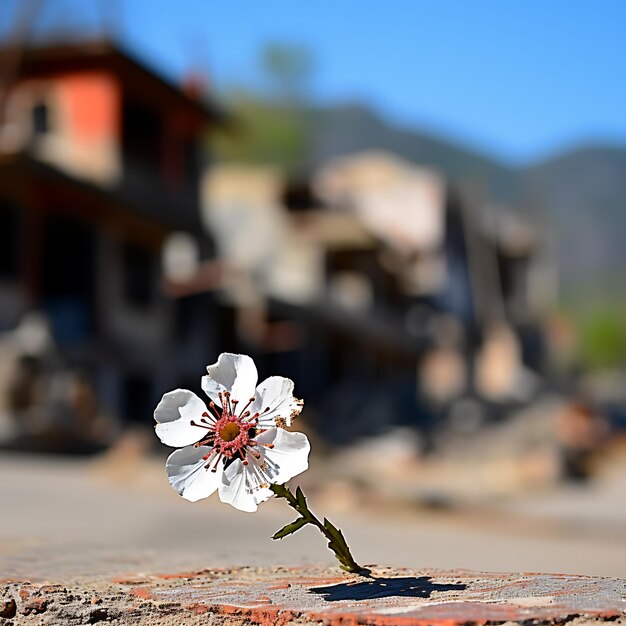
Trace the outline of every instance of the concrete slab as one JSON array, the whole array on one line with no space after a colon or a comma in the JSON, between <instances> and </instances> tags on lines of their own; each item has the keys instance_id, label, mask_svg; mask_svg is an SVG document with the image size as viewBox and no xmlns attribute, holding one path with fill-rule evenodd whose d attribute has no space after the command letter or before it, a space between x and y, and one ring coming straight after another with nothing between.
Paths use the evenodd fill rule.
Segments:
<instances>
[{"instance_id":1,"label":"concrete slab","mask_svg":"<svg viewBox=\"0 0 626 626\"><path fill-rule=\"evenodd\" d=\"M459 570L415 570L372 567L372 578L339 573L338 569L317 567L295 568L250 568L242 567L188 572L85 579L66 584L62 581L4 580L0 588L0 622L2 626L26 624L75 626L100 622L122 625L190 626L205 625L303 625L307 624L352 626L372 624L378 626L460 626L510 623L572 625L607 622L626 625L626 580L567 575L482 573Z\"/></svg>"}]
</instances>

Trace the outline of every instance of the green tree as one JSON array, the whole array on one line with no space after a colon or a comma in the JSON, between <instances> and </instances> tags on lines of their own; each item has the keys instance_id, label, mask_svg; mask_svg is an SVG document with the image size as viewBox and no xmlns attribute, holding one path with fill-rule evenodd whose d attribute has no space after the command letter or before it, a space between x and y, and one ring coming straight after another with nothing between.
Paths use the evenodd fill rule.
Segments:
<instances>
[{"instance_id":1,"label":"green tree","mask_svg":"<svg viewBox=\"0 0 626 626\"><path fill-rule=\"evenodd\" d=\"M290 103L295 104L305 99L314 64L310 51L302 46L289 44L275 43L269 43L260 51L260 61L262 74L267 84L270 98L275 99L284 104Z\"/></svg>"},{"instance_id":2,"label":"green tree","mask_svg":"<svg viewBox=\"0 0 626 626\"><path fill-rule=\"evenodd\" d=\"M626 361L626 319L623 308L608 308L606 309L597 309L587 314L581 322L581 345L582 355L586 363L593 368L609 368L623 366Z\"/></svg>"},{"instance_id":3,"label":"green tree","mask_svg":"<svg viewBox=\"0 0 626 626\"><path fill-rule=\"evenodd\" d=\"M263 88L255 90L250 88L231 88L225 95L225 102L233 123L218 137L214 145L218 158L223 160L276 166L289 175L300 170L307 156L309 129L307 110L307 85L313 66L311 55L303 47L272 43L260 50L259 59Z\"/></svg>"}]
</instances>

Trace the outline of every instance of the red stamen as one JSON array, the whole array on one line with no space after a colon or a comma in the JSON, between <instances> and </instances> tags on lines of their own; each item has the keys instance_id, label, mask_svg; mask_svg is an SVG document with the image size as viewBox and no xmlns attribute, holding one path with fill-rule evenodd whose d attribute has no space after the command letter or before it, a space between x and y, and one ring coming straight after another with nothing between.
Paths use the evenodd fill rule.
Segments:
<instances>
[{"instance_id":1,"label":"red stamen","mask_svg":"<svg viewBox=\"0 0 626 626\"><path fill-rule=\"evenodd\" d=\"M212 400L209 405L210 408L213 412L217 420L221 419L220 418L220 416L217 412L217 409L215 404Z\"/></svg>"},{"instance_id":2,"label":"red stamen","mask_svg":"<svg viewBox=\"0 0 626 626\"><path fill-rule=\"evenodd\" d=\"M217 467L223 455L224 454L221 450L215 459L215 463L213 467L209 470L213 473L217 472ZM205 464L205 469L209 469L210 466L212 461L210 461L206 466Z\"/></svg>"},{"instance_id":3,"label":"red stamen","mask_svg":"<svg viewBox=\"0 0 626 626\"><path fill-rule=\"evenodd\" d=\"M234 413L232 407L230 397L231 399L231 394L229 391L225 391L223 394L226 399L227 407L227 408L229 415L233 415Z\"/></svg>"},{"instance_id":4,"label":"red stamen","mask_svg":"<svg viewBox=\"0 0 626 626\"><path fill-rule=\"evenodd\" d=\"M248 403L244 406L240 415L240 417L244 417L244 411L246 411L250 405L254 402L255 398L253 397L249 399Z\"/></svg>"},{"instance_id":5,"label":"red stamen","mask_svg":"<svg viewBox=\"0 0 626 626\"><path fill-rule=\"evenodd\" d=\"M226 405L225 407L224 396L224 392L221 392L221 390L218 394L218 398L219 398L223 414L224 412L228 412L228 409Z\"/></svg>"},{"instance_id":6,"label":"red stamen","mask_svg":"<svg viewBox=\"0 0 626 626\"><path fill-rule=\"evenodd\" d=\"M215 423L215 419L214 416L205 411L205 412L202 413L202 418L204 418L206 422L206 420L211 420L212 423Z\"/></svg>"},{"instance_id":7,"label":"red stamen","mask_svg":"<svg viewBox=\"0 0 626 626\"><path fill-rule=\"evenodd\" d=\"M249 422L258 421L259 415L258 411L257 413L256 413L247 419L245 420Z\"/></svg>"}]
</instances>

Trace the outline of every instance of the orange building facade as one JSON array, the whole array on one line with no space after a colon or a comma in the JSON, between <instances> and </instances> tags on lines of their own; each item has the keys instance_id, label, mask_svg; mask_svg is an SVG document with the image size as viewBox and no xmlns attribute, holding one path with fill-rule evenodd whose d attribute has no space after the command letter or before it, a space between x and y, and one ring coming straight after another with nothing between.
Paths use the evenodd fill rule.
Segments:
<instances>
[{"instance_id":1,"label":"orange building facade","mask_svg":"<svg viewBox=\"0 0 626 626\"><path fill-rule=\"evenodd\" d=\"M211 256L213 247L200 222L198 185L203 163L203 141L220 120L216 110L170 85L106 41L25 50L4 95L0 123L0 330L8 336L30 312L42 315L63 368L86 375L107 412L132 420L143 420L158 390L184 376L185 364L194 365L180 336L190 336L182 326L194 323L178 309L185 306L162 293L162 249L172 235L183 233L194 246L199 262ZM205 295L194 311L210 307L211 295ZM210 342L202 328L193 341Z\"/></svg>"}]
</instances>

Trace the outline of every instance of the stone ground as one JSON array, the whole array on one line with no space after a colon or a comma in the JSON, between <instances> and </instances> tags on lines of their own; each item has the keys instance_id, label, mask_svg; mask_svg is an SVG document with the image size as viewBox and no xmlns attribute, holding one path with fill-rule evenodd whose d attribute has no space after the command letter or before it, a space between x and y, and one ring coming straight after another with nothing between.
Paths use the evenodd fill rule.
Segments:
<instances>
[{"instance_id":1,"label":"stone ground","mask_svg":"<svg viewBox=\"0 0 626 626\"><path fill-rule=\"evenodd\" d=\"M76 626L101 622L123 625L191 626L208 625L318 625L439 626L517 623L550 624L578 626L604 622L625 624L626 582L614 579L556 575L491 574L462 571L418 571L377 568L367 577L337 573L336 569L312 568L253 568L212 569L195 572L96 579L68 584L5 583L0 606L0 623Z\"/></svg>"},{"instance_id":2,"label":"stone ground","mask_svg":"<svg viewBox=\"0 0 626 626\"><path fill-rule=\"evenodd\" d=\"M264 623L411 624L455 622L446 611L461 608L469 623L540 620L560 623L592 619L620 620L625 594L623 581L585 576L626 577L626 485L621 474L601 488L562 490L471 510L440 512L388 507L375 500L351 510L341 493L306 490L313 510L327 515L344 531L357 559L370 563L382 563L419 570L375 570L376 580L358 579L337 572L320 536L308 528L280 542L271 542L270 535L293 516L282 501L269 501L255 514L241 513L213 499L192 504L178 498L166 482L160 460L146 459L118 462L3 454L0 458L0 575L6 585L4 624L81 624L107 620L122 624L245 624ZM560 572L553 576L473 574L458 569L499 572Z\"/></svg>"}]
</instances>

